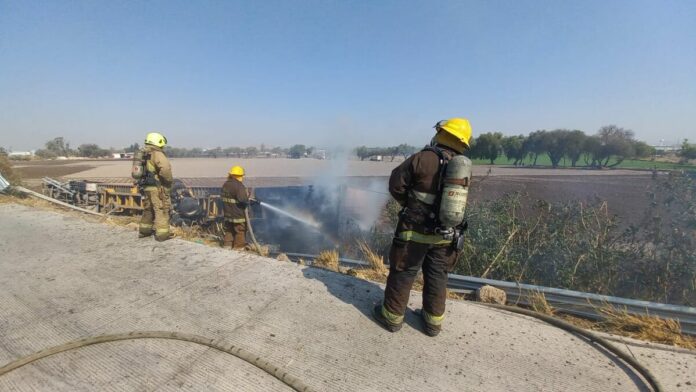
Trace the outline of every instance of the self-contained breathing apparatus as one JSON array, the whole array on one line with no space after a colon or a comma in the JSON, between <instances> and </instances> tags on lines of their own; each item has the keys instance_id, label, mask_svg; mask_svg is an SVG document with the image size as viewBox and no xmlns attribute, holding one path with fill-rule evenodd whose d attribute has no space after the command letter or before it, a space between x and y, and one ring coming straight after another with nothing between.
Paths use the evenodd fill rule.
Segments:
<instances>
[{"instance_id":1,"label":"self-contained breathing apparatus","mask_svg":"<svg viewBox=\"0 0 696 392\"><path fill-rule=\"evenodd\" d=\"M464 216L468 195L468 187L470 183L472 162L464 155L456 155L449 159L441 149L435 146L429 146L421 150L435 152L439 159L439 181L436 195L417 192L412 190L411 194L420 201L431 206L431 211L421 219L417 219L413 215L421 215L416 211L408 211L407 207L401 211L401 216L419 224L426 224L434 228L431 232L442 237L443 241L449 242L458 252L464 248L464 233L467 229L469 223L464 220Z\"/></svg>"},{"instance_id":2,"label":"self-contained breathing apparatus","mask_svg":"<svg viewBox=\"0 0 696 392\"><path fill-rule=\"evenodd\" d=\"M150 186L157 186L159 185L154 172L148 170L147 167L148 162L151 158L151 153L143 149L139 149L134 154L131 174L133 179L136 180L136 184L142 194L145 187Z\"/></svg>"}]
</instances>

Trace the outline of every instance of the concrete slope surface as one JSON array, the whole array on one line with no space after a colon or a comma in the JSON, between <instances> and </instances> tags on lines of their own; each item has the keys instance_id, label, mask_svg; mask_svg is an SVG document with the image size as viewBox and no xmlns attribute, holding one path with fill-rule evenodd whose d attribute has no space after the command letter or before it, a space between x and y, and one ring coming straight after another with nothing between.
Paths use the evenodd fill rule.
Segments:
<instances>
[{"instance_id":1,"label":"concrete slope surface","mask_svg":"<svg viewBox=\"0 0 696 392\"><path fill-rule=\"evenodd\" d=\"M330 272L179 240L159 244L151 239L137 240L135 232L67 214L38 210L8 203L0 206L0 366L25 355L69 341L95 335L150 330L177 331L214 338L237 345L289 371L317 391L636 391L643 385L623 364L581 339L536 320L464 302L449 301L445 329L437 339L424 336L414 313L407 314L407 325L397 334L386 333L369 318L370 309L382 296L381 286ZM77 349L42 359L0 377L0 391L284 391L290 389L270 375L232 356L192 343L153 339L109 343ZM622 345L655 373L667 391L696 391L696 356L658 345ZM420 308L419 293L412 294L410 309Z\"/></svg>"}]
</instances>

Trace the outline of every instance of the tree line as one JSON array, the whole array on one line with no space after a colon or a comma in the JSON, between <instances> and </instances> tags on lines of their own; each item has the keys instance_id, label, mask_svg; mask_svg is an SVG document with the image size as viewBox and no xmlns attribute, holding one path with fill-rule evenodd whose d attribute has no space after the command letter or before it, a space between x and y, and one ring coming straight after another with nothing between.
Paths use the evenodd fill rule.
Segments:
<instances>
[{"instance_id":1,"label":"tree line","mask_svg":"<svg viewBox=\"0 0 696 392\"><path fill-rule=\"evenodd\" d=\"M297 144L288 148L278 147L268 147L263 144L259 147L254 146L244 147L226 147L228 148L217 147L212 149L169 147L165 147L166 154L170 157L203 157L214 158L223 157L228 158L232 157L237 158L278 157L287 157L297 159L311 155L315 152L315 148L306 146L302 144Z\"/></svg>"},{"instance_id":2,"label":"tree line","mask_svg":"<svg viewBox=\"0 0 696 392\"><path fill-rule=\"evenodd\" d=\"M655 149L644 142L636 140L632 131L612 125L601 127L595 135L587 135L579 130L558 129L549 131L541 130L533 132L528 135L504 136L498 132L491 132L482 134L475 138L468 155L472 158L489 160L492 165L498 157L504 156L515 165L523 164L526 159L530 159L532 165L536 165L539 157L547 155L553 167L558 167L562 161L569 162L572 167L576 167L580 161L589 167L613 167L622 163L625 159L636 158L646 158L655 154Z\"/></svg>"},{"instance_id":3,"label":"tree line","mask_svg":"<svg viewBox=\"0 0 696 392\"><path fill-rule=\"evenodd\" d=\"M505 136L499 132L486 132L472 140L471 147L467 154L470 158L487 160L492 164L500 157L504 157L515 165L531 164L536 165L539 157L547 156L553 167L558 167L561 163L575 167L580 164L589 167L614 167L631 158L647 158L656 154L655 149L644 142L636 140L632 131L612 125L601 127L594 135L588 135L579 130L557 129L549 131L540 129L527 135ZM271 147L261 144L260 146L216 148L211 149L171 147L166 147L167 154L172 157L232 157L236 158L279 157L299 158L310 156L317 151L314 147L298 144L287 148L279 147ZM107 157L118 151L112 148L106 149L92 143L82 144L73 149L64 137L57 137L46 142L44 148L37 150L34 155L44 159L51 159L61 156L69 157L73 156L91 158ZM361 161L375 156L390 157L392 162L397 156L408 157L420 148L406 144L401 144L396 146L386 147L373 147L361 146L354 149L354 153ZM684 140L678 154L683 160L696 159L696 145ZM142 147L137 142L121 150L127 153L133 152Z\"/></svg>"},{"instance_id":4,"label":"tree line","mask_svg":"<svg viewBox=\"0 0 696 392\"><path fill-rule=\"evenodd\" d=\"M206 149L196 147L192 148L186 148L166 146L165 150L168 156L173 157L210 157L214 158L223 157L248 158L263 157L282 157L299 158L312 155L317 149L301 144L297 144L288 148L278 147L270 147L262 143L259 148L255 146L245 147L234 147ZM120 150L102 148L96 144L83 144L74 149L64 137L57 137L46 142L43 148L35 151L35 155L43 159L54 159L58 157L77 157L94 158L109 157L114 153L121 151L128 153L132 153L143 147L136 142Z\"/></svg>"},{"instance_id":5,"label":"tree line","mask_svg":"<svg viewBox=\"0 0 696 392\"><path fill-rule=\"evenodd\" d=\"M64 139L64 137L57 137L47 142L46 141L44 148L35 151L35 155L44 159L52 159L61 156L67 157L72 156L92 158L96 158L108 156L112 153L112 149L105 149L100 147L96 144L81 144L76 149L72 149L69 142Z\"/></svg>"},{"instance_id":6,"label":"tree line","mask_svg":"<svg viewBox=\"0 0 696 392\"><path fill-rule=\"evenodd\" d=\"M355 155L362 161L368 158L376 156L383 156L381 157L389 156L392 162L396 156L402 156L406 158L418 150L417 147L405 144L401 144L397 146L387 147L371 147L361 146L354 149Z\"/></svg>"}]
</instances>

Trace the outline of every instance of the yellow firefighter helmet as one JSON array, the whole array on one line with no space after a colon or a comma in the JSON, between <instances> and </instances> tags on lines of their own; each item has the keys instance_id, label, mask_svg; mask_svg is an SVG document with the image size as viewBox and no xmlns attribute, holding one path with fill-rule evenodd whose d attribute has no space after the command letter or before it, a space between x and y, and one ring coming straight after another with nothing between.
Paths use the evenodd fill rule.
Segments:
<instances>
[{"instance_id":1,"label":"yellow firefighter helmet","mask_svg":"<svg viewBox=\"0 0 696 392\"><path fill-rule=\"evenodd\" d=\"M244 169L240 166L233 166L229 171L229 175L235 176L239 176L240 177L245 175Z\"/></svg>"},{"instance_id":2,"label":"yellow firefighter helmet","mask_svg":"<svg viewBox=\"0 0 696 392\"><path fill-rule=\"evenodd\" d=\"M460 152L469 148L472 135L472 130L469 121L465 118L452 118L447 120L443 120L437 123L435 127L437 133L435 137L437 142L452 148Z\"/></svg>"},{"instance_id":3,"label":"yellow firefighter helmet","mask_svg":"<svg viewBox=\"0 0 696 392\"><path fill-rule=\"evenodd\" d=\"M157 132L150 132L152 133L148 133L145 139L145 144L148 144L156 146L161 148L165 146L167 143L167 139L161 134Z\"/></svg>"}]
</instances>

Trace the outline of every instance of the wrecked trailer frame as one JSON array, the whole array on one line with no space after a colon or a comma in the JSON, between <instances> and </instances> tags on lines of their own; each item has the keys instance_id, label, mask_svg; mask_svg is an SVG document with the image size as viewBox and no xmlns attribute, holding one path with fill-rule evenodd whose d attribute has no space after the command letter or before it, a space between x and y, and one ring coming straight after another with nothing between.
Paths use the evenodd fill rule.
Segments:
<instances>
[{"instance_id":1,"label":"wrecked trailer frame","mask_svg":"<svg viewBox=\"0 0 696 392\"><path fill-rule=\"evenodd\" d=\"M10 185L9 183L5 178L0 175L0 192L4 192Z\"/></svg>"}]
</instances>

